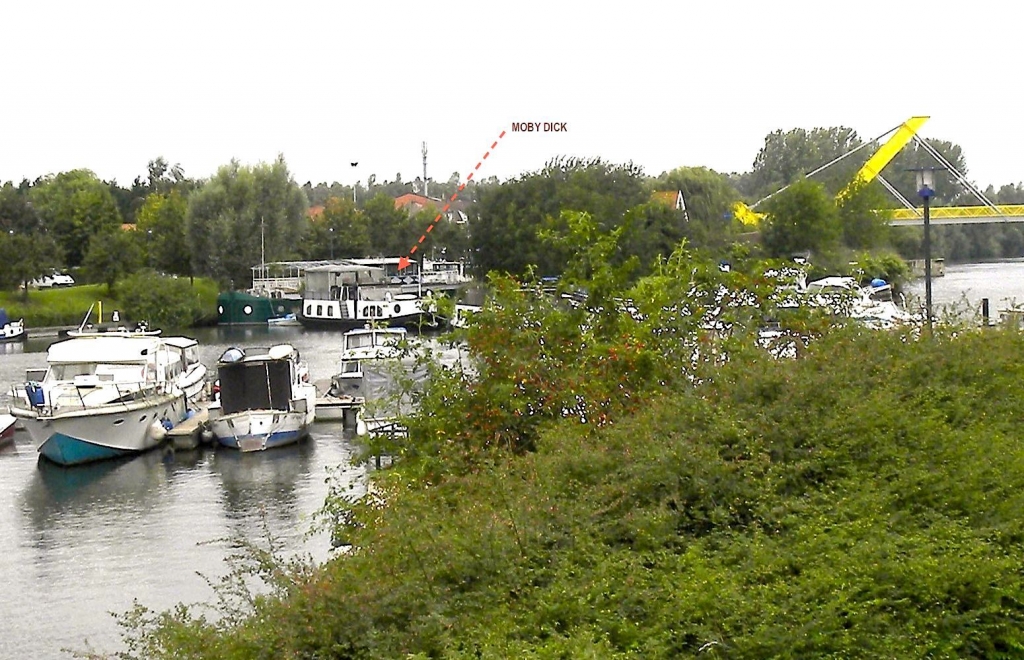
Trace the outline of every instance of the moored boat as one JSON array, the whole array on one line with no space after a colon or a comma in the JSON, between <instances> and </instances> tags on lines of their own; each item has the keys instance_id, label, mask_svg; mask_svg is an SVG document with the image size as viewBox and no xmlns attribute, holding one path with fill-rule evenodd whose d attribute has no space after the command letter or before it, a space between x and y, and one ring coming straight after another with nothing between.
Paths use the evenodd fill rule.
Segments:
<instances>
[{"instance_id":1,"label":"moored boat","mask_svg":"<svg viewBox=\"0 0 1024 660\"><path fill-rule=\"evenodd\" d=\"M308 435L308 429L315 416L316 389L308 380L307 373L299 361L298 351L288 344L280 344L267 350L230 348L218 360L219 401L209 408L211 432L220 445L245 452L264 450L297 442Z\"/></svg>"},{"instance_id":2,"label":"moored boat","mask_svg":"<svg viewBox=\"0 0 1024 660\"><path fill-rule=\"evenodd\" d=\"M393 284L385 269L353 262L330 264L305 269L306 287L298 320L305 326L313 328L348 330L361 327L368 323L396 326L424 326L433 327L438 324L431 300L427 297L403 290L403 284Z\"/></svg>"},{"instance_id":3,"label":"moored boat","mask_svg":"<svg viewBox=\"0 0 1024 660\"><path fill-rule=\"evenodd\" d=\"M17 419L13 416L9 414L0 414L0 447L13 442L16 428Z\"/></svg>"},{"instance_id":4,"label":"moored boat","mask_svg":"<svg viewBox=\"0 0 1024 660\"><path fill-rule=\"evenodd\" d=\"M417 355L417 346L408 339L408 331L401 327L379 327L367 326L344 333L339 373L332 377L330 393L335 396L346 395L359 395L369 398L375 398L383 392L385 384L391 379L389 370L398 361L402 368L409 369L415 366Z\"/></svg>"},{"instance_id":5,"label":"moored boat","mask_svg":"<svg viewBox=\"0 0 1024 660\"><path fill-rule=\"evenodd\" d=\"M180 356L158 336L99 333L75 337L52 344L47 351L48 368L41 382L28 382L21 391L23 404L11 407L10 413L20 420L40 454L61 465L71 465L139 453L156 447L164 438L167 430L186 418L188 403L177 379Z\"/></svg>"},{"instance_id":6,"label":"moored boat","mask_svg":"<svg viewBox=\"0 0 1024 660\"><path fill-rule=\"evenodd\" d=\"M0 308L0 342L8 342L19 341L25 339L25 331L24 320L20 319L16 321L10 319L5 308Z\"/></svg>"}]
</instances>

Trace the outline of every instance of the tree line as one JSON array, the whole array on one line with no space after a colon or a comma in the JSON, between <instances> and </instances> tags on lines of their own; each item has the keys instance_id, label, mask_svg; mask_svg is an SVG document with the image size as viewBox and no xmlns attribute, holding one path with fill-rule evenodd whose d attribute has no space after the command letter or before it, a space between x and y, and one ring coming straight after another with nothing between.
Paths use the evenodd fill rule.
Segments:
<instances>
[{"instance_id":1,"label":"tree line","mask_svg":"<svg viewBox=\"0 0 1024 660\"><path fill-rule=\"evenodd\" d=\"M495 270L521 275L532 269L548 277L561 275L568 254L545 237L566 229L562 211L587 212L602 231L619 230L623 235L616 254L608 256L619 264L635 258L642 274L684 240L692 247L719 251L725 259L731 245L742 240L768 258L810 252L821 265L844 264L863 252L882 250L908 258L922 257L920 228L891 229L874 210L898 205L876 182L835 200L874 150L850 128L836 127L772 132L767 136L748 173L721 173L702 167L683 167L651 177L632 163L618 164L596 159L554 157L541 168L501 183L495 178L470 182L459 192L461 177L456 171L445 181L427 181L429 196L445 200L458 191L468 222L438 222L420 253L468 262L479 275ZM248 287L252 267L262 262L405 255L432 223L439 209L429 206L414 214L395 206L394 198L409 192L424 193L423 180L403 181L401 174L379 183L372 174L363 185L297 183L281 155L274 162L249 165L231 161L207 179L193 179L161 157L148 162L147 173L126 186L102 180L85 168L1 186L0 196L0 285L11 289L56 268L72 268L85 278L115 286L118 279L145 267L177 276L207 276L227 287ZM935 227L933 254L955 260L1021 256L1024 252L1024 227L1010 224ZM917 199L912 168L933 165L930 155L916 143L905 148L883 172L888 183L911 203ZM963 185L946 172L938 172L936 205L977 204ZM732 216L733 203L742 200L767 214L758 234ZM997 204L1024 202L1024 184L988 185L986 195ZM941 140L927 141L962 173L968 170L960 145ZM805 174L861 146L858 151L810 178ZM675 208L675 192L682 192L686 210Z\"/></svg>"}]
</instances>

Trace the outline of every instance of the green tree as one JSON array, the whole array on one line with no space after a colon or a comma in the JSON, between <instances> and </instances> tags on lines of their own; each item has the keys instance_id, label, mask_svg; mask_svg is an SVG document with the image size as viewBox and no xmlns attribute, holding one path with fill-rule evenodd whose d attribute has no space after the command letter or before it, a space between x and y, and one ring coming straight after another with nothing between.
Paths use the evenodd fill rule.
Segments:
<instances>
[{"instance_id":1,"label":"green tree","mask_svg":"<svg viewBox=\"0 0 1024 660\"><path fill-rule=\"evenodd\" d=\"M890 218L886 210L886 195L879 185L870 184L858 186L837 200L838 206L839 222L842 228L842 241L845 246L854 250L868 250L878 247L888 245L890 228L888 223Z\"/></svg>"},{"instance_id":2,"label":"green tree","mask_svg":"<svg viewBox=\"0 0 1024 660\"><path fill-rule=\"evenodd\" d=\"M303 254L309 259L346 258L365 257L370 251L369 224L366 215L355 207L350 198L331 197L325 200L323 215L311 222L304 239Z\"/></svg>"},{"instance_id":3,"label":"green tree","mask_svg":"<svg viewBox=\"0 0 1024 660\"><path fill-rule=\"evenodd\" d=\"M253 166L241 166L236 160L220 168L217 173L189 198L187 232L191 247L192 273L210 276L224 284L243 285L251 280L252 267L264 261L270 262L288 260L299 256L299 247L308 222L306 215L308 204L302 189L293 179L282 156L272 163Z\"/></svg>"},{"instance_id":4,"label":"green tree","mask_svg":"<svg viewBox=\"0 0 1024 660\"><path fill-rule=\"evenodd\" d=\"M363 209L368 226L370 244L368 253L380 256L406 255L427 226L417 228L405 210L395 208L395 199L382 191L366 202Z\"/></svg>"},{"instance_id":5,"label":"green tree","mask_svg":"<svg viewBox=\"0 0 1024 660\"><path fill-rule=\"evenodd\" d=\"M79 169L44 178L30 190L30 200L48 232L56 238L63 251L68 266L74 267L82 264L86 249L93 235L120 228L122 220L109 186L100 180L91 171Z\"/></svg>"},{"instance_id":6,"label":"green tree","mask_svg":"<svg viewBox=\"0 0 1024 660\"><path fill-rule=\"evenodd\" d=\"M800 179L811 172L860 146L863 142L854 130L846 127L831 127L808 130L798 128L785 132L777 130L768 135L754 162L750 176L742 178L743 191L752 201L761 199ZM856 172L871 154L866 148L815 175L815 180L823 183L826 189L834 195L850 182Z\"/></svg>"},{"instance_id":7,"label":"green tree","mask_svg":"<svg viewBox=\"0 0 1024 660\"><path fill-rule=\"evenodd\" d=\"M568 230L562 219L561 211L579 211L588 213L603 232L622 225L627 210L649 200L641 168L632 164L616 165L597 159L558 158L548 162L542 170L499 185L483 186L477 210L478 216L470 228L474 265L478 271L484 273L493 270L522 274L532 265L537 266L541 275L559 275L565 266L567 255L544 244L537 234L541 231L564 232Z\"/></svg>"},{"instance_id":8,"label":"green tree","mask_svg":"<svg viewBox=\"0 0 1024 660\"><path fill-rule=\"evenodd\" d=\"M834 256L839 245L842 233L837 207L832 197L822 184L804 178L767 201L763 206L766 216L762 234L762 240L771 257L786 258L802 252L811 252L821 263Z\"/></svg>"},{"instance_id":9,"label":"green tree","mask_svg":"<svg viewBox=\"0 0 1024 660\"><path fill-rule=\"evenodd\" d=\"M28 299L28 282L61 267L63 260L61 249L51 235L44 231L40 218L29 201L27 190L16 188L9 181L0 190L0 276L0 285L11 288L19 285L23 286L24 300Z\"/></svg>"},{"instance_id":10,"label":"green tree","mask_svg":"<svg viewBox=\"0 0 1024 660\"><path fill-rule=\"evenodd\" d=\"M125 231L119 228L94 235L91 239L82 265L85 272L91 280L106 283L108 294L113 294L118 280L135 272L141 266L142 254L138 241L133 232Z\"/></svg>"},{"instance_id":11,"label":"green tree","mask_svg":"<svg viewBox=\"0 0 1024 660\"><path fill-rule=\"evenodd\" d=\"M172 189L165 192L153 192L145 200L137 215L136 231L142 245L145 264L160 271L172 274L183 275L191 274L190 248L186 234L187 226L188 203L186 197L177 190Z\"/></svg>"}]
</instances>

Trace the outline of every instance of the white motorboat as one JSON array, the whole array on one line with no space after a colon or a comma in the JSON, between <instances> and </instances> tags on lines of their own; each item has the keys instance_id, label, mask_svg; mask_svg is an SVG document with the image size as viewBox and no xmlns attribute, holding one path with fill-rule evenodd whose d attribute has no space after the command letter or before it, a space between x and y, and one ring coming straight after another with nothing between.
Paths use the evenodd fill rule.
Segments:
<instances>
[{"instance_id":1,"label":"white motorboat","mask_svg":"<svg viewBox=\"0 0 1024 660\"><path fill-rule=\"evenodd\" d=\"M914 322L918 319L894 301L891 285L880 279L873 280L868 286L861 286L853 277L827 277L806 284L805 292L809 297L809 302L813 305L830 309L835 313L846 314L873 329L887 329L895 326Z\"/></svg>"},{"instance_id":2,"label":"white motorboat","mask_svg":"<svg viewBox=\"0 0 1024 660\"><path fill-rule=\"evenodd\" d=\"M357 394L371 399L383 391L385 383L391 380L396 362L405 370L415 366L418 349L416 342L409 341L407 329L399 327L366 327L349 331L344 334L339 373L332 378L330 394L336 396Z\"/></svg>"},{"instance_id":3,"label":"white motorboat","mask_svg":"<svg viewBox=\"0 0 1024 660\"><path fill-rule=\"evenodd\" d=\"M189 403L194 403L205 399L207 394L206 387L207 368L201 361L199 351L198 341L191 337L167 337L164 342L178 358L176 362L170 365L170 374L176 381L179 387L185 394Z\"/></svg>"},{"instance_id":4,"label":"white motorboat","mask_svg":"<svg viewBox=\"0 0 1024 660\"><path fill-rule=\"evenodd\" d=\"M0 342L10 342L23 340L25 337L25 328L23 318L16 321L9 318L5 308L0 308Z\"/></svg>"},{"instance_id":5,"label":"white motorboat","mask_svg":"<svg viewBox=\"0 0 1024 660\"><path fill-rule=\"evenodd\" d=\"M246 452L264 450L297 442L306 436L315 416L316 389L308 380L308 373L299 361L298 351L288 344L280 344L267 350L230 348L222 355L218 363L219 401L209 408L210 428L217 442L223 446Z\"/></svg>"},{"instance_id":6,"label":"white motorboat","mask_svg":"<svg viewBox=\"0 0 1024 660\"><path fill-rule=\"evenodd\" d=\"M302 323L298 319L295 313L289 313L278 317L271 317L267 319L268 327L301 327Z\"/></svg>"},{"instance_id":7,"label":"white motorboat","mask_svg":"<svg viewBox=\"0 0 1024 660\"><path fill-rule=\"evenodd\" d=\"M41 382L30 381L20 390L24 404L10 408L10 413L20 420L42 455L61 465L71 465L138 453L154 448L164 439L167 430L186 418L188 403L179 382L181 356L164 339L150 335L130 335L118 333L98 333L78 336L52 344L47 351L48 368Z\"/></svg>"}]
</instances>

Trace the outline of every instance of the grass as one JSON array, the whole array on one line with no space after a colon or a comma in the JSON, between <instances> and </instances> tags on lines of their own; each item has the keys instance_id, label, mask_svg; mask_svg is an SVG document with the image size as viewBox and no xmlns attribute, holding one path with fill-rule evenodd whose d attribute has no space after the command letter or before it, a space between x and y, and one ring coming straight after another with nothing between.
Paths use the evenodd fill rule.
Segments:
<instances>
[{"instance_id":1,"label":"grass","mask_svg":"<svg viewBox=\"0 0 1024 660\"><path fill-rule=\"evenodd\" d=\"M120 309L118 300L108 295L105 284L88 284L65 288L29 290L27 303L24 298L24 291L0 291L0 306L5 307L10 317L14 319L24 318L28 328L39 327L77 325L81 322L90 306L102 302L103 315L106 320L115 309ZM97 309L93 309L93 320L96 320Z\"/></svg>"}]
</instances>

